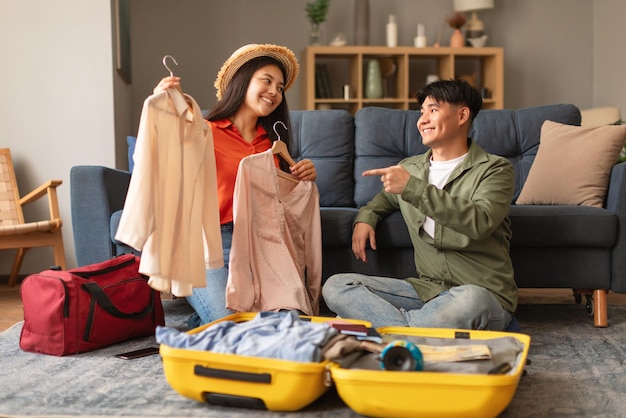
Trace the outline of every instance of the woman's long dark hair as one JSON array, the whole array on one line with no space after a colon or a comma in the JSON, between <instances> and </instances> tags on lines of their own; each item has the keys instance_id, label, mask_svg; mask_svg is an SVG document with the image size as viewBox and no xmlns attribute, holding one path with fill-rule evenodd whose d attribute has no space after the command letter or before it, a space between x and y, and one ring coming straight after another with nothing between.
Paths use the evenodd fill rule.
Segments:
<instances>
[{"instance_id":1,"label":"woman's long dark hair","mask_svg":"<svg viewBox=\"0 0 626 418\"><path fill-rule=\"evenodd\" d=\"M280 62L271 57L263 56L252 59L244 64L234 75L230 83L222 94L222 99L216 102L205 117L209 122L231 117L237 111L244 101L250 81L254 73L260 68L267 65L276 65L281 71L286 82L286 76L284 67ZM291 126L288 107L286 97L283 91L283 98L281 103L270 115L258 118L258 123L265 128L272 142L278 139L273 127L277 121L283 122L287 128L286 132L280 124L277 127L281 139L288 147L291 137Z\"/></svg>"}]
</instances>

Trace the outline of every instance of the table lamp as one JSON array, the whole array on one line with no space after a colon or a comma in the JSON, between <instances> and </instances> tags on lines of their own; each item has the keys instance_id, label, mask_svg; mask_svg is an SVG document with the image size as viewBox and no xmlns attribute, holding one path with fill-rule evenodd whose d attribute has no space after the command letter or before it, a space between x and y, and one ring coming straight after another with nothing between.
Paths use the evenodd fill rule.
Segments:
<instances>
[{"instance_id":1,"label":"table lamp","mask_svg":"<svg viewBox=\"0 0 626 418\"><path fill-rule=\"evenodd\" d=\"M494 7L494 0L454 0L454 9L458 12L472 12L471 18L466 23L466 39L481 38L484 34L484 23L478 19L476 12L477 10L490 9Z\"/></svg>"}]
</instances>

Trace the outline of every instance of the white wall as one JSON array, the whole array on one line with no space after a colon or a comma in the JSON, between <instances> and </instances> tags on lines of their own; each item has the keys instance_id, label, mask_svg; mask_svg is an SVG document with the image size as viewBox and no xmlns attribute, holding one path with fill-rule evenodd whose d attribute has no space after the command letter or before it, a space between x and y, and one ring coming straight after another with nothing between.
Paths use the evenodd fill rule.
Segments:
<instances>
[{"instance_id":1,"label":"white wall","mask_svg":"<svg viewBox=\"0 0 626 418\"><path fill-rule=\"evenodd\" d=\"M505 107L518 108L557 103L572 103L582 108L591 107L593 98L592 72L593 42L593 1L585 0L495 0L496 8L488 12L494 32L494 42L504 47L505 63L504 75L505 79Z\"/></svg>"},{"instance_id":2,"label":"white wall","mask_svg":"<svg viewBox=\"0 0 626 418\"><path fill-rule=\"evenodd\" d=\"M69 171L72 166L82 164L98 164L113 166L115 162L112 140L114 132L111 18L110 0L0 0L0 79L3 83L0 104L0 146L11 148L20 191L23 195L48 179L61 179L63 183L58 190L67 260L70 265L75 265L74 248L71 225ZM53 264L52 250L48 249L32 249L26 254L22 274L41 270ZM11 250L0 251L0 274L8 274L15 252ZM45 198L40 205L28 209L25 216L31 219L49 214Z\"/></svg>"},{"instance_id":3,"label":"white wall","mask_svg":"<svg viewBox=\"0 0 626 418\"><path fill-rule=\"evenodd\" d=\"M621 109L622 119L626 119L626 28L622 19L626 16L626 0L595 0L594 7L593 23L594 27L593 70L593 106L616 106Z\"/></svg>"}]
</instances>

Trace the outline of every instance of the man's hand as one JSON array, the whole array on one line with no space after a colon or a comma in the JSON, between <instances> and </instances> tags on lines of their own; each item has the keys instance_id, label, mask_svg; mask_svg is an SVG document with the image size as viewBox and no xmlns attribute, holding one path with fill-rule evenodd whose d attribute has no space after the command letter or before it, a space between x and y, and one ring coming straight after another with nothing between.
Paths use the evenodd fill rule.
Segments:
<instances>
[{"instance_id":1,"label":"man's hand","mask_svg":"<svg viewBox=\"0 0 626 418\"><path fill-rule=\"evenodd\" d=\"M381 175L381 181L386 192L397 194L401 194L409 179L410 175L408 171L399 165L396 165L385 168L375 169L365 171L361 174L364 176L374 176Z\"/></svg>"},{"instance_id":2,"label":"man's hand","mask_svg":"<svg viewBox=\"0 0 626 418\"><path fill-rule=\"evenodd\" d=\"M352 240L352 250L356 258L364 262L367 262L366 252L365 250L369 239L371 249L376 250L376 246L375 233L374 229L368 224L363 222L356 223L353 231Z\"/></svg>"}]
</instances>

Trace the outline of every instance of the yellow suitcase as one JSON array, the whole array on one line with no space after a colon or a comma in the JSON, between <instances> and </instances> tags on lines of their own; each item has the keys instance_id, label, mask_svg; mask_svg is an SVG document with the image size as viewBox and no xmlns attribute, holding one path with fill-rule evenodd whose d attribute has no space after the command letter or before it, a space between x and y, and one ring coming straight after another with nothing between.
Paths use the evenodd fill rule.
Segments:
<instances>
[{"instance_id":1,"label":"yellow suitcase","mask_svg":"<svg viewBox=\"0 0 626 418\"><path fill-rule=\"evenodd\" d=\"M325 393L333 385L328 379L327 367L331 364L327 361L316 363L304 363L284 360L175 348L160 344L160 352L163 362L164 373L170 386L180 394L194 400L213 404L265 409L273 411L294 411L304 408ZM237 313L194 329L188 333L195 334L218 322L230 320L237 322L252 320L258 313ZM324 317L303 317L315 322L336 321L336 318ZM351 322L372 326L368 321L347 320Z\"/></svg>"},{"instance_id":2,"label":"yellow suitcase","mask_svg":"<svg viewBox=\"0 0 626 418\"><path fill-rule=\"evenodd\" d=\"M420 371L409 372L405 371L373 370L342 368L337 364L331 365L330 370L333 382L340 397L351 409L360 414L371 417L394 417L398 418L431 417L496 417L507 407L513 398L526 362L531 338L526 334L489 331L470 331L466 330L384 327L376 330L385 338L389 336L426 337L453 339L460 334L471 340L487 340L502 337L515 337L523 346L522 351L517 355L515 363L507 374L466 374Z\"/></svg>"}]
</instances>

